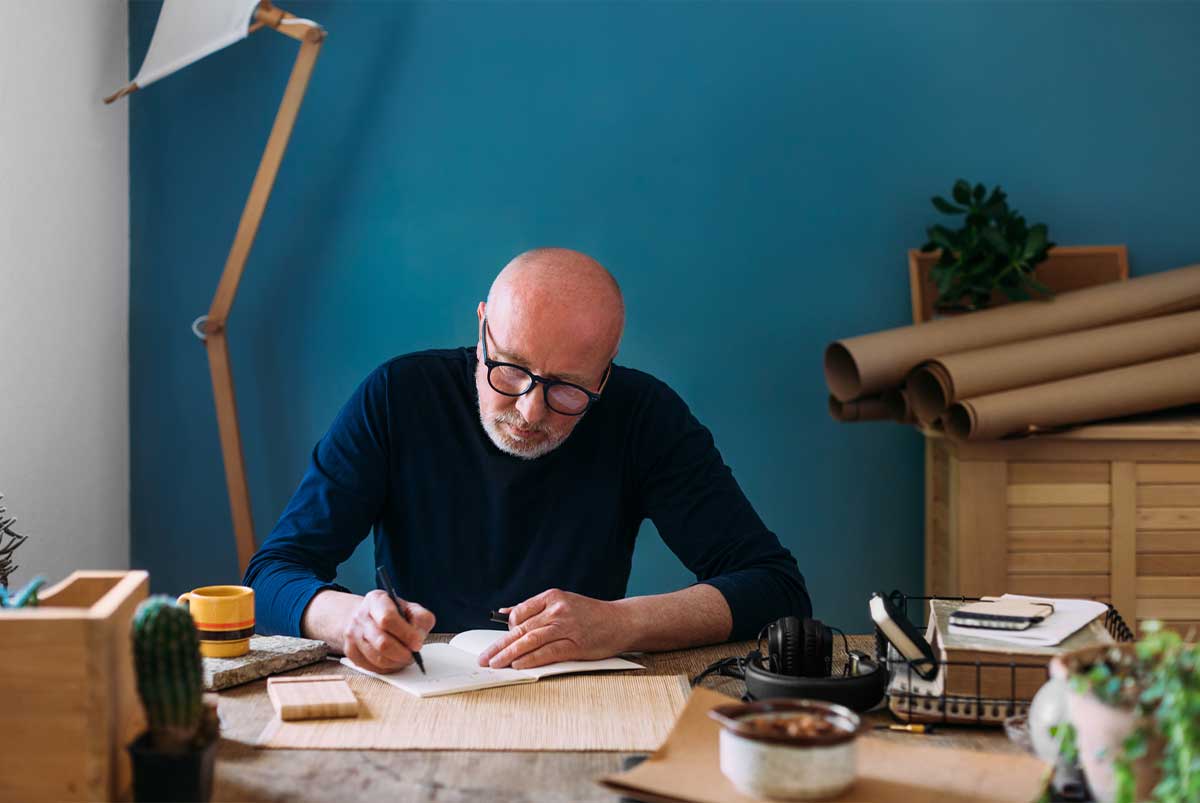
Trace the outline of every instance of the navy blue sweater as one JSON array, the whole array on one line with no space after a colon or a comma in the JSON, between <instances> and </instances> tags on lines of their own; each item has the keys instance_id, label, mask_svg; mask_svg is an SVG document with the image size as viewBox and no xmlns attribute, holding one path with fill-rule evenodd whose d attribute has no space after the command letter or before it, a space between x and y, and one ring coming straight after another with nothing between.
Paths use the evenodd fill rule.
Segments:
<instances>
[{"instance_id":1,"label":"navy blue sweater","mask_svg":"<svg viewBox=\"0 0 1200 803\"><path fill-rule=\"evenodd\" d=\"M422 352L398 357L375 369L356 390L313 451L310 466L274 530L249 563L244 582L255 589L258 632L299 635L302 615L311 598L322 589L347 590L333 582L338 568L373 528L375 561L388 567L400 594L434 611L439 632L488 627L488 609L516 604L547 589L558 588L609 601L624 597L639 524L649 517L670 549L698 578L722 592L734 616L731 639L753 638L764 623L785 615L811 616L811 604L795 559L758 517L715 448L710 432L695 419L681 398L662 382L642 372L615 365L601 400L585 414L563 444L544 456L530 461L502 453L490 440L480 424L474 380L474 348Z\"/></svg>"}]
</instances>

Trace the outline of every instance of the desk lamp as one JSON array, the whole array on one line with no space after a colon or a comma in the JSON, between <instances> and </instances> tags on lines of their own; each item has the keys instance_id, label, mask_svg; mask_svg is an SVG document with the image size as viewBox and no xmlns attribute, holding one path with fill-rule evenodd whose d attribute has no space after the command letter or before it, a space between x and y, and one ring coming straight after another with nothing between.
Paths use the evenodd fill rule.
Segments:
<instances>
[{"instance_id":1,"label":"desk lamp","mask_svg":"<svg viewBox=\"0 0 1200 803\"><path fill-rule=\"evenodd\" d=\"M139 72L129 84L104 100L108 104L265 28L300 41L300 46L209 311L192 322L193 333L204 343L208 357L240 571L244 573L256 546L226 333L231 307L326 32L315 22L295 16L274 6L269 0L164 0L149 49Z\"/></svg>"}]
</instances>

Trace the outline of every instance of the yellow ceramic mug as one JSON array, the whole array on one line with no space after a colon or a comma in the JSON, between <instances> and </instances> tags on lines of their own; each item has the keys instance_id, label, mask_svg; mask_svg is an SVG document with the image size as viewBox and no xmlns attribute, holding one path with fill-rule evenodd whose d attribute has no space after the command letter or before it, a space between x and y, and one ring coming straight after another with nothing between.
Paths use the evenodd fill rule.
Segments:
<instances>
[{"instance_id":1,"label":"yellow ceramic mug","mask_svg":"<svg viewBox=\"0 0 1200 803\"><path fill-rule=\"evenodd\" d=\"M250 587L230 585L216 585L197 588L180 596L177 601L189 608L198 631L200 642L200 651L203 656L223 658L240 656L249 652L249 640L254 631L254 592Z\"/></svg>"}]
</instances>

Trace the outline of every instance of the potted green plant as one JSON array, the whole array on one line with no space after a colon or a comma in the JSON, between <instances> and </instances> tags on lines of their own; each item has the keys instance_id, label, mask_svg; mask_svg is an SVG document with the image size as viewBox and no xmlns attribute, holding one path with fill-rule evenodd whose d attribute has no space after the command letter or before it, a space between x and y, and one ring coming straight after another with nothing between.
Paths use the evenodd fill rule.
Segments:
<instances>
[{"instance_id":1,"label":"potted green plant","mask_svg":"<svg viewBox=\"0 0 1200 803\"><path fill-rule=\"evenodd\" d=\"M1035 296L1050 297L1053 292L1034 277L1036 266L1047 259L1047 252L1056 244L1049 241L1047 227L1043 222L1028 226L1026 219L1008 205L1006 194L997 186L989 193L983 184L972 185L964 179L958 179L951 190L952 202L938 195L930 199L937 210L948 215L963 216L962 225L954 230L938 223L927 229L928 242L921 248L923 252L942 251L930 273L938 291L937 310L943 312L969 311L986 306L998 292L1010 300L1025 300Z\"/></svg>"},{"instance_id":2,"label":"potted green plant","mask_svg":"<svg viewBox=\"0 0 1200 803\"><path fill-rule=\"evenodd\" d=\"M1200 645L1186 642L1178 633L1163 629L1158 622L1142 623L1143 636L1137 643L1090 648L1054 658L1051 673L1069 679L1067 699L1069 727L1063 741L1066 750L1076 751L1093 795L1098 801L1120 803L1147 800L1179 802L1200 800Z\"/></svg>"},{"instance_id":3,"label":"potted green plant","mask_svg":"<svg viewBox=\"0 0 1200 803\"><path fill-rule=\"evenodd\" d=\"M132 760L135 801L208 801L211 797L213 768L219 728L214 706L204 698L198 636L191 614L169 597L158 595L145 599L134 613L132 628L138 690L146 712L149 729L127 747Z\"/></svg>"}]
</instances>

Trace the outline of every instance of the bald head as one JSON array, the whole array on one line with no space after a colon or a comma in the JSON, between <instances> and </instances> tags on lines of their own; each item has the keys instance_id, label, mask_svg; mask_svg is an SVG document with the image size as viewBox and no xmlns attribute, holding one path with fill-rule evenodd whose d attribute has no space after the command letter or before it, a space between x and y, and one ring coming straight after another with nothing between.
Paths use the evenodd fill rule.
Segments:
<instances>
[{"instance_id":1,"label":"bald head","mask_svg":"<svg viewBox=\"0 0 1200 803\"><path fill-rule=\"evenodd\" d=\"M606 363L615 354L621 338L624 322L624 303L617 281L599 262L580 252L561 248L541 248L522 253L509 262L494 280L488 295L487 306L489 321L503 322L509 326L542 333L540 339L561 340L565 338L575 341L586 339Z\"/></svg>"}]
</instances>

